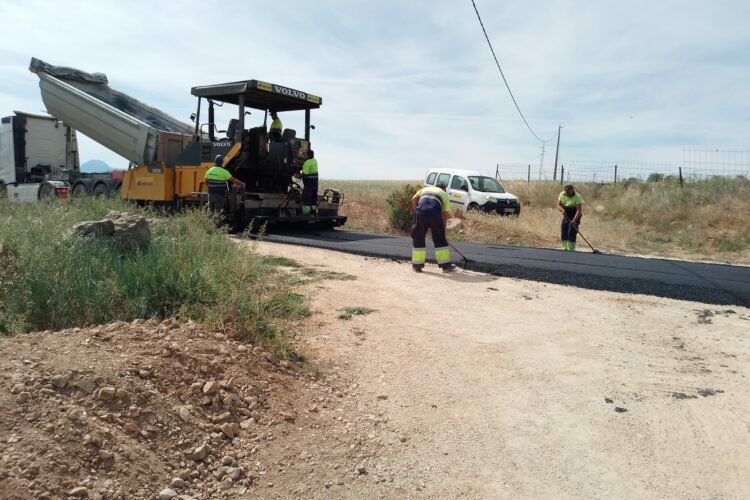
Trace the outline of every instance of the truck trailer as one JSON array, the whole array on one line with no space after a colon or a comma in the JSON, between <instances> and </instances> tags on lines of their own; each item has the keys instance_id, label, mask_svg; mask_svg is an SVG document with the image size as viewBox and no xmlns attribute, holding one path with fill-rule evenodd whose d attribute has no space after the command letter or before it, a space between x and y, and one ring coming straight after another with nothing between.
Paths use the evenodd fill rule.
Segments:
<instances>
[{"instance_id":1,"label":"truck trailer","mask_svg":"<svg viewBox=\"0 0 750 500\"><path fill-rule=\"evenodd\" d=\"M80 169L76 130L54 117L15 111L13 115L0 118L0 197L6 197L13 202L32 202L49 198L60 198L67 199L72 196L108 196L120 189L122 178L122 171L117 171L102 173L82 173Z\"/></svg>"},{"instance_id":2,"label":"truck trailer","mask_svg":"<svg viewBox=\"0 0 750 500\"><path fill-rule=\"evenodd\" d=\"M204 205L207 198L207 184L204 177L217 155L223 155L223 166L246 185L245 189L231 188L224 211L230 225L237 229L264 223L294 223L329 228L343 225L347 219L337 212L343 201L343 194L332 187L317 196L317 211L303 215L301 189L292 177L300 170L310 148L311 110L321 107L322 99L312 94L259 80L250 80L193 87L191 92L197 99L196 112L191 116L192 124L183 123L167 114L109 86L106 75L51 65L33 58L29 69L39 77L42 98L49 113L132 162L124 176L121 194L124 199L140 203L175 208ZM269 111L283 112L304 111L305 129L300 138L294 129L285 129L279 138L270 138L266 127ZM223 129L215 121L215 106L236 105L236 114ZM264 124L248 128L245 123L248 108L264 111Z\"/></svg>"}]
</instances>

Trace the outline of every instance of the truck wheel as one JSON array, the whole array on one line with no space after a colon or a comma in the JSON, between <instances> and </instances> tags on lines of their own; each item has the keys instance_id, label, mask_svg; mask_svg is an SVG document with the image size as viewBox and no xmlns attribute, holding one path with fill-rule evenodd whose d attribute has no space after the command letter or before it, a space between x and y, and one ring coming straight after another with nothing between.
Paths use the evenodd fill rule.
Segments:
<instances>
[{"instance_id":1,"label":"truck wheel","mask_svg":"<svg viewBox=\"0 0 750 500\"><path fill-rule=\"evenodd\" d=\"M475 203L471 203L468 207L468 211L472 212L476 212L480 211L480 209L479 205Z\"/></svg>"},{"instance_id":2,"label":"truck wheel","mask_svg":"<svg viewBox=\"0 0 750 500\"><path fill-rule=\"evenodd\" d=\"M85 185L83 184L78 184L74 186L72 193L72 197L75 198L83 198L88 196L89 194L87 189Z\"/></svg>"},{"instance_id":3,"label":"truck wheel","mask_svg":"<svg viewBox=\"0 0 750 500\"><path fill-rule=\"evenodd\" d=\"M95 186L93 192L93 196L98 198L99 197L108 197L110 192L108 187L104 184L100 183Z\"/></svg>"},{"instance_id":4,"label":"truck wheel","mask_svg":"<svg viewBox=\"0 0 750 500\"><path fill-rule=\"evenodd\" d=\"M44 184L40 187L38 197L40 201L52 201L55 197L55 193L54 188L48 184Z\"/></svg>"}]
</instances>

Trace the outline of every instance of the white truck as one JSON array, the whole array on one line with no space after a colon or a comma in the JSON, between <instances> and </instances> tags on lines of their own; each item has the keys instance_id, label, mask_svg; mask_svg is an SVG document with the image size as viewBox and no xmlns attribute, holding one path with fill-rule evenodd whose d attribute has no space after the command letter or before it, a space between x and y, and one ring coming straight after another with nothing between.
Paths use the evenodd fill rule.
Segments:
<instances>
[{"instance_id":1,"label":"white truck","mask_svg":"<svg viewBox=\"0 0 750 500\"><path fill-rule=\"evenodd\" d=\"M0 119L0 197L6 197L12 202L31 202L51 198L59 198L68 199L72 196L108 196L118 190L121 183L122 171L117 171L102 173L81 173L80 168L76 132L70 127L53 117L16 111L12 115Z\"/></svg>"}]
</instances>

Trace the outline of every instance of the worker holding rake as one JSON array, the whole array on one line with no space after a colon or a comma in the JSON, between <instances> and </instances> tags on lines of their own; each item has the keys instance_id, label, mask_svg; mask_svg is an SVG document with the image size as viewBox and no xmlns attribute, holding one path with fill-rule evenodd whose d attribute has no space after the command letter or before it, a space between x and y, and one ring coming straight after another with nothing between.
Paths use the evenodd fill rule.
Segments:
<instances>
[{"instance_id":1,"label":"worker holding rake","mask_svg":"<svg viewBox=\"0 0 750 500\"><path fill-rule=\"evenodd\" d=\"M445 190L445 184L439 184L435 187L430 186L420 189L412 198L412 209L415 213L414 222L411 229L411 234L413 242L412 255L412 269L417 272L422 272L426 258L426 247L425 236L429 229L435 248L435 254L439 267L445 272L450 272L456 269L450 260L452 260L450 248L445 235L445 222L450 215L450 202Z\"/></svg>"},{"instance_id":2,"label":"worker holding rake","mask_svg":"<svg viewBox=\"0 0 750 500\"><path fill-rule=\"evenodd\" d=\"M582 213L582 206L583 200L580 194L576 192L573 185L568 184L560 194L557 203L557 208L563 215L563 219L561 223L561 236L563 249L567 251L575 251L576 247L576 239L579 229Z\"/></svg>"}]
</instances>

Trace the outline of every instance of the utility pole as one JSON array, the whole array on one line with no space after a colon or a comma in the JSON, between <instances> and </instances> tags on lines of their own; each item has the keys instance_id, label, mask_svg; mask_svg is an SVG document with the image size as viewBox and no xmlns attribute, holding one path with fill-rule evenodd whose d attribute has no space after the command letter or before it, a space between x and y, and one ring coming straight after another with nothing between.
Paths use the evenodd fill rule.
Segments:
<instances>
[{"instance_id":1,"label":"utility pole","mask_svg":"<svg viewBox=\"0 0 750 500\"><path fill-rule=\"evenodd\" d=\"M554 168L553 176L553 180L556 180L557 171L558 159L560 141L561 125L559 125L557 139L557 144L555 157Z\"/></svg>"},{"instance_id":2,"label":"utility pole","mask_svg":"<svg viewBox=\"0 0 750 500\"><path fill-rule=\"evenodd\" d=\"M542 179L543 171L543 165L545 152L545 148L544 143L541 147L540 160L539 173L539 177L540 181Z\"/></svg>"}]
</instances>

